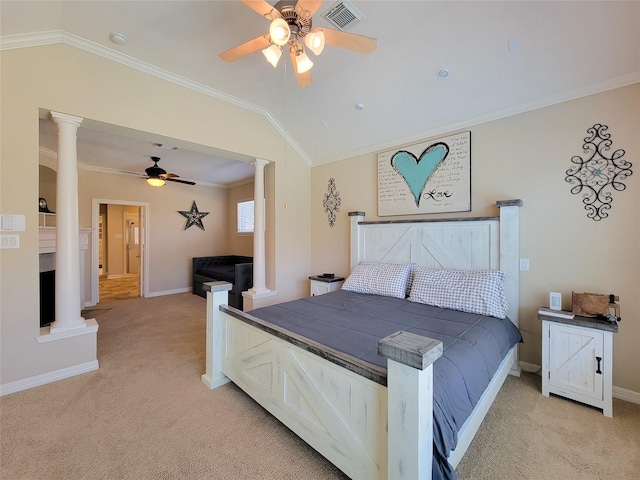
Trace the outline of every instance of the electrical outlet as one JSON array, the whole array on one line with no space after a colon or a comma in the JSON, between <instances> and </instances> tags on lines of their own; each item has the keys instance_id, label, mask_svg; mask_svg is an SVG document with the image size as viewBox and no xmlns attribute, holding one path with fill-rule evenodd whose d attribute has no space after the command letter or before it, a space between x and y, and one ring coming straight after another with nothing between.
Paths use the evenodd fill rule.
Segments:
<instances>
[{"instance_id":1,"label":"electrical outlet","mask_svg":"<svg viewBox=\"0 0 640 480\"><path fill-rule=\"evenodd\" d=\"M10 249L19 248L19 235L0 235L0 248L5 249Z\"/></svg>"},{"instance_id":2,"label":"electrical outlet","mask_svg":"<svg viewBox=\"0 0 640 480\"><path fill-rule=\"evenodd\" d=\"M529 271L529 259L523 258L521 258L520 261L520 270L523 271Z\"/></svg>"}]
</instances>

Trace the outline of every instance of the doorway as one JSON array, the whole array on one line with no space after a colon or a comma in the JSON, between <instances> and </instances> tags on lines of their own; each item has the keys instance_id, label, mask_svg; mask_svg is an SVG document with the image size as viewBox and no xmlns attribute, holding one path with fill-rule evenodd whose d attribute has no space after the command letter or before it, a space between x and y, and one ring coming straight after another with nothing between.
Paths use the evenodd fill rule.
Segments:
<instances>
[{"instance_id":1,"label":"doorway","mask_svg":"<svg viewBox=\"0 0 640 480\"><path fill-rule=\"evenodd\" d=\"M139 276L140 266L140 255L141 251L140 244L139 207L134 207L136 211L135 212L125 211L124 215L125 245L124 243L125 253L125 275L135 276Z\"/></svg>"},{"instance_id":2,"label":"doorway","mask_svg":"<svg viewBox=\"0 0 640 480\"><path fill-rule=\"evenodd\" d=\"M145 281L148 276L148 262L146 256L146 247L148 236L147 213L149 208L147 203L106 199L93 199L93 208L92 217L93 227L92 257L94 274L92 280L92 304L148 296L148 287Z\"/></svg>"}]
</instances>

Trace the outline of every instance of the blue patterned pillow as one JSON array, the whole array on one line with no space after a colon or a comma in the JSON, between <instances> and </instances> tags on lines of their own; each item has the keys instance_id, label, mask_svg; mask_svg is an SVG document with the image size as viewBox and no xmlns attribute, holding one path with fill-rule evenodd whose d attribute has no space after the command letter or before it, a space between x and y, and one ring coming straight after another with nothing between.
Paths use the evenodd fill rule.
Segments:
<instances>
[{"instance_id":1,"label":"blue patterned pillow","mask_svg":"<svg viewBox=\"0 0 640 480\"><path fill-rule=\"evenodd\" d=\"M412 285L409 296L409 300L430 305L500 318L506 318L507 303L504 294L504 273L496 270L456 270L419 267L414 270Z\"/></svg>"},{"instance_id":2,"label":"blue patterned pillow","mask_svg":"<svg viewBox=\"0 0 640 480\"><path fill-rule=\"evenodd\" d=\"M358 293L371 294L401 298L406 298L410 273L412 268L410 264L400 264L376 262L363 262L356 266L344 283L342 289Z\"/></svg>"}]
</instances>

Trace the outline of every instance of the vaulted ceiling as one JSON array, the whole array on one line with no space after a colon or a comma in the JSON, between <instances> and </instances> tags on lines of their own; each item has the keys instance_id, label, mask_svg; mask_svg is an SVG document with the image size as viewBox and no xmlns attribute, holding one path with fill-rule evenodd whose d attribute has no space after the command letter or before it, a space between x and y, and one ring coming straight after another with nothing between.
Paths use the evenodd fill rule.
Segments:
<instances>
[{"instance_id":1,"label":"vaulted ceiling","mask_svg":"<svg viewBox=\"0 0 640 480\"><path fill-rule=\"evenodd\" d=\"M493 119L640 81L640 2L594 1L350 1L365 17L348 32L377 38L377 49L370 56L329 46L317 58L311 54L313 84L304 88L297 87L290 60L284 56L275 70L258 51L232 63L223 62L217 54L268 31L269 22L239 1L19 1L3 0L0 4L2 49L60 40L144 68L201 86L205 91L260 112L290 135L297 151L313 166L467 127ZM335 28L322 15L338 2L326 0L313 17L313 26ZM109 40L113 31L127 36L123 46ZM447 78L437 76L441 68L449 70Z\"/></svg>"}]
</instances>

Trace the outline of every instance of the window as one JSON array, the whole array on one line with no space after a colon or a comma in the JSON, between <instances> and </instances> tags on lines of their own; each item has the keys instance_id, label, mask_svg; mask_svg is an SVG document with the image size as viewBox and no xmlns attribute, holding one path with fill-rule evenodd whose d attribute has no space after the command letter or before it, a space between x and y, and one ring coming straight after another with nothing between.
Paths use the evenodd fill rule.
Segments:
<instances>
[{"instance_id":1,"label":"window","mask_svg":"<svg viewBox=\"0 0 640 480\"><path fill-rule=\"evenodd\" d=\"M254 233L254 200L250 200L248 201L238 202L237 207L237 233Z\"/></svg>"}]
</instances>

